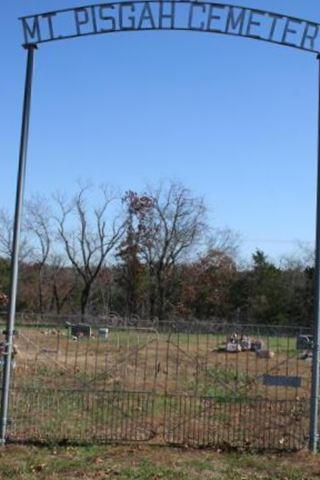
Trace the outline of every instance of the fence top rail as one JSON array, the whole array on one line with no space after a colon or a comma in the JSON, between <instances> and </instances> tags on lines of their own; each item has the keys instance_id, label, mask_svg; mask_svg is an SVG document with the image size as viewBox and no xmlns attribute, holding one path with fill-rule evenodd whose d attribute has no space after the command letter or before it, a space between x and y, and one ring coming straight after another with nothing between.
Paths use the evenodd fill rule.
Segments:
<instances>
[{"instance_id":1,"label":"fence top rail","mask_svg":"<svg viewBox=\"0 0 320 480\"><path fill-rule=\"evenodd\" d=\"M177 319L162 321L155 319L150 320L137 317L105 316L94 316L42 314L32 313L18 313L16 319L16 327L63 328L79 324L86 324L93 328L99 328L104 327L114 331L132 331L153 333L155 334L160 333L175 332L179 333L220 334L233 332L248 333L256 333L268 335L286 335L309 334L313 332L311 326L256 323L245 323L188 319ZM0 311L0 324L4 327L6 323L6 313Z\"/></svg>"}]
</instances>

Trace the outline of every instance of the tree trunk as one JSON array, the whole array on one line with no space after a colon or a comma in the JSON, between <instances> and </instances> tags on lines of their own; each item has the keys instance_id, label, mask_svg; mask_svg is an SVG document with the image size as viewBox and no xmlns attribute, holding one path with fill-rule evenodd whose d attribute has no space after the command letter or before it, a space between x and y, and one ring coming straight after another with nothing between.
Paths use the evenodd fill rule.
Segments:
<instances>
[{"instance_id":1,"label":"tree trunk","mask_svg":"<svg viewBox=\"0 0 320 480\"><path fill-rule=\"evenodd\" d=\"M91 288L91 284L86 284L81 293L81 315L83 321L86 311L90 293Z\"/></svg>"},{"instance_id":2,"label":"tree trunk","mask_svg":"<svg viewBox=\"0 0 320 480\"><path fill-rule=\"evenodd\" d=\"M39 269L38 286L38 292L39 308L39 312L42 317L43 311L43 299L42 282L42 268Z\"/></svg>"},{"instance_id":3,"label":"tree trunk","mask_svg":"<svg viewBox=\"0 0 320 480\"><path fill-rule=\"evenodd\" d=\"M161 272L160 271L157 275L157 279L158 297L158 314L159 322L163 324L164 316L165 294L165 289L163 283L163 277Z\"/></svg>"}]
</instances>

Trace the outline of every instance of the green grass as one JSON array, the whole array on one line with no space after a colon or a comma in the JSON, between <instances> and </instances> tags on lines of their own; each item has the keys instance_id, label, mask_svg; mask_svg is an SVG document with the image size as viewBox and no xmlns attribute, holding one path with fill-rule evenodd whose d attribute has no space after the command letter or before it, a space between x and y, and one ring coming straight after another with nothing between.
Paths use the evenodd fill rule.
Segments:
<instances>
[{"instance_id":1,"label":"green grass","mask_svg":"<svg viewBox=\"0 0 320 480\"><path fill-rule=\"evenodd\" d=\"M320 478L320 458L311 456L306 453L279 455L261 455L233 453L222 453L188 449L172 449L164 447L138 446L106 446L44 448L10 445L0 449L0 480L56 480L60 479L77 480L107 480L111 479L124 480L254 480L316 480Z\"/></svg>"},{"instance_id":2,"label":"green grass","mask_svg":"<svg viewBox=\"0 0 320 480\"><path fill-rule=\"evenodd\" d=\"M245 401L247 398L247 393L244 387L248 387L255 378L256 377L245 372L232 368L215 366L206 370L204 379L200 375L197 381L193 380L188 382L187 388L192 391L196 390L199 395L207 397L213 397L218 401L224 403Z\"/></svg>"},{"instance_id":3,"label":"green grass","mask_svg":"<svg viewBox=\"0 0 320 480\"><path fill-rule=\"evenodd\" d=\"M123 469L118 478L125 480L125 479L136 480L151 480L155 479L178 480L189 480L188 472L181 469L175 469L168 467L160 465L155 465L149 460L143 460L136 466Z\"/></svg>"}]
</instances>

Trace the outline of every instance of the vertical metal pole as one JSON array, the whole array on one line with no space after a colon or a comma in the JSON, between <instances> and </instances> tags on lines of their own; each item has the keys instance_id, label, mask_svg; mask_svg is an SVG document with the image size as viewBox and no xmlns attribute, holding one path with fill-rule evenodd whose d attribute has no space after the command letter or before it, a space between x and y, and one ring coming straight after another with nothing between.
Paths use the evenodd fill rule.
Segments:
<instances>
[{"instance_id":1,"label":"vertical metal pole","mask_svg":"<svg viewBox=\"0 0 320 480\"><path fill-rule=\"evenodd\" d=\"M312 453L316 453L318 444L318 421L319 399L319 381L320 367L319 363L320 357L320 55L317 56L319 73L318 74L318 148L317 168L316 221L316 233L315 256L315 263L314 282L315 286L314 297L314 343L313 350L312 373L311 400L310 423L310 442L309 446Z\"/></svg>"},{"instance_id":2,"label":"vertical metal pole","mask_svg":"<svg viewBox=\"0 0 320 480\"><path fill-rule=\"evenodd\" d=\"M6 333L6 355L4 355L4 361L1 398L0 437L0 445L5 444L8 418L9 394L11 370L11 365L13 341L13 336L15 321L19 262L20 239L25 178L29 127L31 100L34 57L34 51L37 45L26 45L27 55L27 60L25 84L20 145L15 208L13 238L11 265L11 278L8 315Z\"/></svg>"}]
</instances>

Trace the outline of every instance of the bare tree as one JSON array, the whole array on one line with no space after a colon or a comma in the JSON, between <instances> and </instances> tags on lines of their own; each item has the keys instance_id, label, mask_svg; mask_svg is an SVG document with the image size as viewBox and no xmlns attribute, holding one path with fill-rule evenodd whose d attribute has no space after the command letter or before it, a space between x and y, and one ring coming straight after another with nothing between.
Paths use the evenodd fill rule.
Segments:
<instances>
[{"instance_id":1,"label":"bare tree","mask_svg":"<svg viewBox=\"0 0 320 480\"><path fill-rule=\"evenodd\" d=\"M12 247L12 236L13 228L12 219L8 212L1 208L0 215L0 251L3 256L7 257L11 257Z\"/></svg>"},{"instance_id":2,"label":"bare tree","mask_svg":"<svg viewBox=\"0 0 320 480\"><path fill-rule=\"evenodd\" d=\"M315 250L313 245L309 242L305 242L297 241L295 245L295 250L291 254L283 255L280 259L280 266L283 268L290 268L288 269L294 268L302 270L309 267L314 267L315 261Z\"/></svg>"},{"instance_id":3,"label":"bare tree","mask_svg":"<svg viewBox=\"0 0 320 480\"><path fill-rule=\"evenodd\" d=\"M10 264L12 256L13 240L13 220L11 215L4 209L0 209L0 255L3 259L3 265L6 265L6 268L10 269ZM19 259L20 263L20 279L26 277L28 269L27 261L31 258L32 252L32 247L26 234L25 230L23 225L20 243ZM9 289L9 277L8 280L8 284L7 288ZM20 291L21 289L21 282L20 284Z\"/></svg>"},{"instance_id":4,"label":"bare tree","mask_svg":"<svg viewBox=\"0 0 320 480\"><path fill-rule=\"evenodd\" d=\"M66 202L64 198L60 196L56 197L57 202L61 213L56 217L58 228L58 237L62 243L66 256L81 278L82 284L80 304L81 308L81 313L85 314L92 287L106 261L107 257L113 250L123 235L124 229L124 222L120 220L117 216L115 218L113 208L116 198L106 187L101 187L102 201L100 205L94 208L91 212L86 195L88 192L89 186L81 187L70 203ZM113 216L113 220L107 220Z\"/></svg>"},{"instance_id":5,"label":"bare tree","mask_svg":"<svg viewBox=\"0 0 320 480\"><path fill-rule=\"evenodd\" d=\"M44 294L44 288L45 284L48 284L46 277L47 265L49 258L52 245L53 232L52 231L52 213L48 204L48 200L44 197L36 196L26 203L26 207L25 230L27 231L33 246L32 254L34 267L36 267L38 274L38 312L43 313L45 309Z\"/></svg>"},{"instance_id":6,"label":"bare tree","mask_svg":"<svg viewBox=\"0 0 320 480\"><path fill-rule=\"evenodd\" d=\"M11 258L13 245L12 246L13 236L13 218L6 209L0 209L0 255L6 258ZM26 232L22 231L22 237L20 247L20 261L24 261L32 252L32 248L27 238Z\"/></svg>"},{"instance_id":7,"label":"bare tree","mask_svg":"<svg viewBox=\"0 0 320 480\"><path fill-rule=\"evenodd\" d=\"M226 226L225 228L217 228L213 229L208 241L206 248L207 251L212 251L219 252L223 254L227 255L234 259L236 259L239 253L239 249L240 243L241 238L238 232L236 232Z\"/></svg>"},{"instance_id":8,"label":"bare tree","mask_svg":"<svg viewBox=\"0 0 320 480\"><path fill-rule=\"evenodd\" d=\"M50 267L49 271L50 277L51 297L50 306L51 310L55 309L56 313L60 314L69 301L69 310L73 294L76 289L78 282L78 277L74 267L72 266L68 268L66 265L66 261L63 255L55 254L50 257Z\"/></svg>"},{"instance_id":9,"label":"bare tree","mask_svg":"<svg viewBox=\"0 0 320 480\"><path fill-rule=\"evenodd\" d=\"M205 216L206 210L203 199L192 196L191 191L178 183L171 182L168 186L160 185L157 189L148 188L147 197L153 199L153 207L147 213L144 223L144 233L141 237L141 254L148 268L149 276L149 291L150 315L154 317L155 309L160 320L164 319L165 306L170 287L170 280L174 272L175 266L193 252L204 236L205 232L208 228L205 222ZM157 302L158 308L154 309Z\"/></svg>"}]
</instances>

